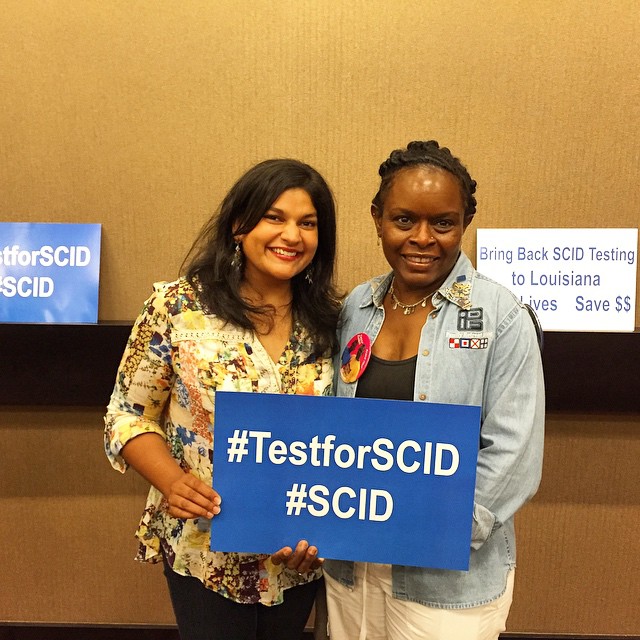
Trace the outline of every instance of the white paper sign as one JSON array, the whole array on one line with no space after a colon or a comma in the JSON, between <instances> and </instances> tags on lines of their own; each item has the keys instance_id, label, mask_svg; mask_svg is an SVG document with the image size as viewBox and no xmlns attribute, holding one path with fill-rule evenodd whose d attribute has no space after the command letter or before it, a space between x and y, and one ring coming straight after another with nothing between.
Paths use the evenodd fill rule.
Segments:
<instances>
[{"instance_id":1,"label":"white paper sign","mask_svg":"<svg viewBox=\"0 0 640 640\"><path fill-rule=\"evenodd\" d=\"M633 332L635 323L638 246L638 229L477 229L477 271L504 285L535 310L545 331L592 331Z\"/></svg>"}]
</instances>

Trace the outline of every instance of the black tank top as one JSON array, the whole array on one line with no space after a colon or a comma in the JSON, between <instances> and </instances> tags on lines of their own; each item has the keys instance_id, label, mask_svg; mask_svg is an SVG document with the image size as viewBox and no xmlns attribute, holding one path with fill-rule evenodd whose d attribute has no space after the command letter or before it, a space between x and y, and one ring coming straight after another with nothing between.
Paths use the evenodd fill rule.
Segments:
<instances>
[{"instance_id":1,"label":"black tank top","mask_svg":"<svg viewBox=\"0 0 640 640\"><path fill-rule=\"evenodd\" d=\"M415 373L416 369L417 355L405 360L385 360L371 355L367 368L358 381L355 397L400 400L413 400Z\"/></svg>"}]
</instances>

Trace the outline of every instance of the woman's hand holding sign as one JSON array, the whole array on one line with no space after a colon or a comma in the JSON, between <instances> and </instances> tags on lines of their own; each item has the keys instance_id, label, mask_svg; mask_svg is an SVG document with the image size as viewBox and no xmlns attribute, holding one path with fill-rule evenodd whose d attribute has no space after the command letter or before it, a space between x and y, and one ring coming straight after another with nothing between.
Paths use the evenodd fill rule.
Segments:
<instances>
[{"instance_id":1,"label":"woman's hand holding sign","mask_svg":"<svg viewBox=\"0 0 640 640\"><path fill-rule=\"evenodd\" d=\"M171 484L168 494L165 494L169 506L168 511L172 516L180 518L191 518L204 517L211 519L220 512L221 499L218 493L209 486L190 473L181 472Z\"/></svg>"},{"instance_id":2,"label":"woman's hand holding sign","mask_svg":"<svg viewBox=\"0 0 640 640\"><path fill-rule=\"evenodd\" d=\"M174 517L183 518L205 517L211 519L220 512L221 497L214 489L191 473L185 472L171 456L163 438L156 433L144 433L130 440L123 448L121 453L126 462L136 468L142 476L161 491L168 504L167 512Z\"/></svg>"},{"instance_id":3,"label":"woman's hand holding sign","mask_svg":"<svg viewBox=\"0 0 640 640\"><path fill-rule=\"evenodd\" d=\"M294 552L291 547L284 547L272 554L271 559L274 565L284 564L289 569L294 570L301 574L314 570L320 567L325 560L317 557L318 552L317 547L308 544L307 540L302 540L298 542Z\"/></svg>"}]
</instances>

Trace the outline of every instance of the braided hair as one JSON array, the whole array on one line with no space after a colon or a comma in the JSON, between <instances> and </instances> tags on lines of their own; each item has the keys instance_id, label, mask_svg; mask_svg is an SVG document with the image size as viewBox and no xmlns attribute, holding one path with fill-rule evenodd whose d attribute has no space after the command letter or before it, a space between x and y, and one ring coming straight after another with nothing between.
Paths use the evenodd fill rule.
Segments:
<instances>
[{"instance_id":1,"label":"braided hair","mask_svg":"<svg viewBox=\"0 0 640 640\"><path fill-rule=\"evenodd\" d=\"M475 215L477 202L474 196L476 189L476 181L471 178L466 168L459 159L454 156L448 148L442 147L434 140L427 141L413 141L408 144L406 149L397 149L391 152L390 157L380 165L379 172L381 183L378 191L373 200L373 204L381 213L386 198L395 176L398 172L412 167L425 165L439 168L447 171L455 176L460 186L465 209L465 218L468 222Z\"/></svg>"}]
</instances>

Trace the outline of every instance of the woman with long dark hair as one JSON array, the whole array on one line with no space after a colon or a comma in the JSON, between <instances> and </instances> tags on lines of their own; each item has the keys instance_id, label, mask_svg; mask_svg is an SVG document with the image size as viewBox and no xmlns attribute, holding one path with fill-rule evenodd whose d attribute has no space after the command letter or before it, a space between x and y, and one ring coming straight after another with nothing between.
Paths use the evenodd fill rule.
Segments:
<instances>
[{"instance_id":1,"label":"woman with long dark hair","mask_svg":"<svg viewBox=\"0 0 640 640\"><path fill-rule=\"evenodd\" d=\"M202 229L183 265L184 276L173 282L156 284L133 328L119 370L105 421L105 448L112 465L122 472L130 465L152 484L137 535L140 544L138 559L163 564L182 640L281 638L299 640L313 603L321 574L317 549L304 541L270 555L210 552L210 521L223 508L222 499L212 487L212 449L216 390L323 395L332 393L332 357L337 347L335 333L339 304L333 281L336 225L334 201L327 183L315 169L296 160L278 159L261 162L242 176L225 196L218 213Z\"/></svg>"}]
</instances>

